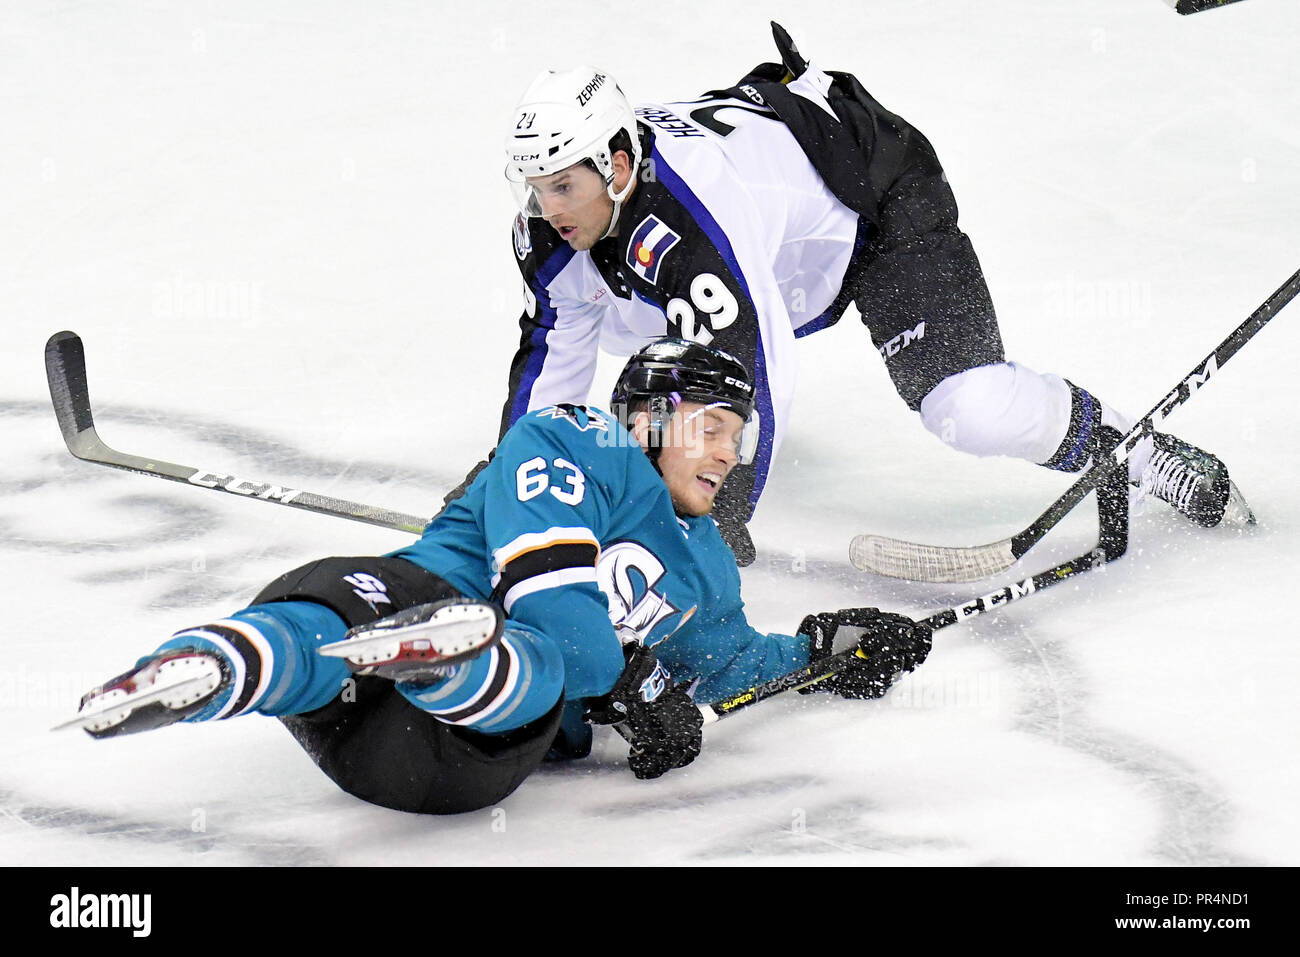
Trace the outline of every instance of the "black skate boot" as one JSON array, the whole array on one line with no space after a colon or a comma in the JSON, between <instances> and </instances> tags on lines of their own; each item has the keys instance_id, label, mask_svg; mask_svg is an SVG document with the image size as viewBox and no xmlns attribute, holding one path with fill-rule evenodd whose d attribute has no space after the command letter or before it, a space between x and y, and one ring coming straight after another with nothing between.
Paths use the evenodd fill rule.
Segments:
<instances>
[{"instance_id":1,"label":"black skate boot","mask_svg":"<svg viewBox=\"0 0 1300 957\"><path fill-rule=\"evenodd\" d=\"M93 737L100 738L155 729L190 717L202 710L215 696L231 684L232 674L229 664L218 655L191 649L173 649L150 658L129 671L111 679L83 696L77 716L53 729L81 727Z\"/></svg>"},{"instance_id":2,"label":"black skate boot","mask_svg":"<svg viewBox=\"0 0 1300 957\"><path fill-rule=\"evenodd\" d=\"M1197 525L1208 528L1221 525L1242 526L1255 523L1255 518L1240 492L1229 478L1227 467L1216 456L1167 434L1155 433L1153 453L1143 473L1140 488L1169 504Z\"/></svg>"}]
</instances>

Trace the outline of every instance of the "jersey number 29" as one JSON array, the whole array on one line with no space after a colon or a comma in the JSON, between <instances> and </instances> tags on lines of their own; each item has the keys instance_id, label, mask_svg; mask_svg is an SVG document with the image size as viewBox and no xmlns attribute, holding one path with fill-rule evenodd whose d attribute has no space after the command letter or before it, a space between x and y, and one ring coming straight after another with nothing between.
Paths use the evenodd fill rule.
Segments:
<instances>
[{"instance_id":1,"label":"jersey number 29","mask_svg":"<svg viewBox=\"0 0 1300 957\"><path fill-rule=\"evenodd\" d=\"M724 281L712 273L702 273L693 279L690 286L690 302L680 298L671 299L665 308L666 315L674 332L682 337L707 345L712 341L715 332L732 324L739 315L739 307L736 297L727 287ZM704 314L703 320L697 316L696 310Z\"/></svg>"}]
</instances>

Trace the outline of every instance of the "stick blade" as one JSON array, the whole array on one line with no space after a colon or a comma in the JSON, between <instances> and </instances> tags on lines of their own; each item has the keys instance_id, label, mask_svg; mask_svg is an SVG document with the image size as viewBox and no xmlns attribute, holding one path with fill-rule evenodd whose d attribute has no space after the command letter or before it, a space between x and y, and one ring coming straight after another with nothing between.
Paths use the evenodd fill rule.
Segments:
<instances>
[{"instance_id":1,"label":"stick blade","mask_svg":"<svg viewBox=\"0 0 1300 957\"><path fill-rule=\"evenodd\" d=\"M1240 0L1166 0L1179 14L1186 15L1217 8Z\"/></svg>"},{"instance_id":2,"label":"stick blade","mask_svg":"<svg viewBox=\"0 0 1300 957\"><path fill-rule=\"evenodd\" d=\"M900 579L934 583L960 583L976 581L997 575L1011 567L1018 560L1012 550L1012 539L1007 539L986 545L967 547L950 547L919 544L877 535L866 534L856 536L851 540L849 554L851 563L860 570Z\"/></svg>"},{"instance_id":3,"label":"stick blade","mask_svg":"<svg viewBox=\"0 0 1300 957\"><path fill-rule=\"evenodd\" d=\"M63 331L52 335L45 346L45 364L52 403L62 435L70 451L79 457L86 438L94 436L95 429L89 399L84 347L81 339L75 332Z\"/></svg>"}]
</instances>

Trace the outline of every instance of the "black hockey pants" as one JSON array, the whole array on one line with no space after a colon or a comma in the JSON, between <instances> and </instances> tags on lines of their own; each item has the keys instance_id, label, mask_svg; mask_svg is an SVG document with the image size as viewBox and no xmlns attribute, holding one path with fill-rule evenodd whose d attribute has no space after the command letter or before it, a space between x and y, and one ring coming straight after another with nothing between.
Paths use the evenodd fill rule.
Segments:
<instances>
[{"instance_id":1,"label":"black hockey pants","mask_svg":"<svg viewBox=\"0 0 1300 957\"><path fill-rule=\"evenodd\" d=\"M376 805L415 813L452 814L489 807L511 794L543 760L560 725L562 700L547 715L519 729L491 736L445 723L410 703L388 679L362 675L344 687L337 697L319 710L280 719L321 770L344 791ZM289 600L313 601L335 610L352 627L411 606L457 596L458 592L445 580L401 558L329 558L303 566L277 579L257 596L255 603ZM377 579L392 602L378 611L343 577L363 574Z\"/></svg>"}]
</instances>

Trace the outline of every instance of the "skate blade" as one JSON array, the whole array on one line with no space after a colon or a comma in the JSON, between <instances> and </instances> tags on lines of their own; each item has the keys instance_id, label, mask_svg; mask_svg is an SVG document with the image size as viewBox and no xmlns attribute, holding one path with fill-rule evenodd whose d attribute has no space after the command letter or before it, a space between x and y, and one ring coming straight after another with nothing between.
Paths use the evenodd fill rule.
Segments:
<instances>
[{"instance_id":1,"label":"skate blade","mask_svg":"<svg viewBox=\"0 0 1300 957\"><path fill-rule=\"evenodd\" d=\"M502 612L494 606L478 602L458 602L444 605L433 610L425 620L412 623L381 621L359 629L350 637L317 647L318 652L326 657L343 658L362 668L397 660L418 661L449 665L474 657L499 640L504 622Z\"/></svg>"},{"instance_id":2,"label":"skate blade","mask_svg":"<svg viewBox=\"0 0 1300 957\"><path fill-rule=\"evenodd\" d=\"M134 712L150 704L160 703L169 708L176 709L199 700L217 689L221 679L219 668L214 663L210 672L205 669L203 673L177 677L165 682L156 682L146 691L133 693L120 689L114 689L103 694L94 710L80 712L72 718L52 727L51 731L78 728L94 731L103 731L123 722Z\"/></svg>"},{"instance_id":3,"label":"skate blade","mask_svg":"<svg viewBox=\"0 0 1300 957\"><path fill-rule=\"evenodd\" d=\"M1243 527L1257 525L1256 517L1236 485L1229 481L1229 494L1223 517L1220 522L1220 527Z\"/></svg>"}]
</instances>

